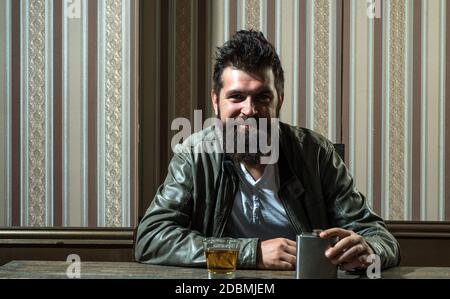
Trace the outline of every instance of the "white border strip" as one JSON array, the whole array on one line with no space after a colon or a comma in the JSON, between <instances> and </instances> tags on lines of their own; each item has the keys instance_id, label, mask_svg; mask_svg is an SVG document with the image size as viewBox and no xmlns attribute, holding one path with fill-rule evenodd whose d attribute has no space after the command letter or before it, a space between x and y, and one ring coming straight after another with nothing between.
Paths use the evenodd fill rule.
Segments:
<instances>
[{"instance_id":1,"label":"white border strip","mask_svg":"<svg viewBox=\"0 0 450 299\"><path fill-rule=\"evenodd\" d=\"M374 121L373 112L374 114L374 19L369 17L368 22L368 31L367 35L368 41L368 84L368 96L367 94L368 102L368 124L367 139L368 143L367 150L367 181L366 179L367 187L367 198L369 206L373 209L373 143Z\"/></svg>"},{"instance_id":2,"label":"white border strip","mask_svg":"<svg viewBox=\"0 0 450 299\"><path fill-rule=\"evenodd\" d=\"M197 57L198 49L198 3L196 0L191 0L190 22L191 26L190 38L191 42L190 49L190 99L190 118L192 122L194 118L194 111L198 104L199 94L203 91L198 91L198 85L197 87L198 77L198 61Z\"/></svg>"},{"instance_id":3,"label":"white border strip","mask_svg":"<svg viewBox=\"0 0 450 299\"><path fill-rule=\"evenodd\" d=\"M309 74L307 74L307 98L306 102L307 120L306 126L313 130L314 128L314 66L314 32L315 28L314 23L314 3L312 3L312 0L307 0L307 12L309 12L310 20L307 20L307 28L306 30L309 36L307 40L307 45L306 49L307 55L306 62L307 60L307 70L309 70Z\"/></svg>"},{"instance_id":4,"label":"white border strip","mask_svg":"<svg viewBox=\"0 0 450 299\"><path fill-rule=\"evenodd\" d=\"M297 120L298 110L298 103L299 99L298 95L299 93L298 89L299 73L299 46L298 48L299 42L299 9L298 0L294 0L294 13L293 11L294 18L294 26L293 35L294 33L293 42L293 64L294 64L292 77L293 75L292 94L293 97L292 102L292 124L296 126L299 125Z\"/></svg>"},{"instance_id":5,"label":"white border strip","mask_svg":"<svg viewBox=\"0 0 450 299\"><path fill-rule=\"evenodd\" d=\"M420 220L424 221L427 217L426 197L427 185L427 165L426 161L427 155L427 96L427 84L428 80L427 67L428 60L427 62L428 32L428 0L422 0L422 26L421 30L422 36L422 87L421 104L422 108L421 123L421 179L420 212Z\"/></svg>"},{"instance_id":6,"label":"white border strip","mask_svg":"<svg viewBox=\"0 0 450 299\"><path fill-rule=\"evenodd\" d=\"M446 13L446 0L441 0L440 3L440 64L440 86L439 105L440 109L439 118L439 221L445 221L445 159L446 161L445 152L445 130L447 129L445 126L445 111L446 105L445 101L446 89L446 74L445 70L446 64L446 24L447 20Z\"/></svg>"},{"instance_id":7,"label":"white border strip","mask_svg":"<svg viewBox=\"0 0 450 299\"><path fill-rule=\"evenodd\" d=\"M54 180L53 171L53 106L52 102L53 96L53 0L47 0L45 4L46 5L45 20L46 23L45 28L45 40L46 44L45 55L46 66L45 70L46 90L45 100L46 128L45 138L46 150L46 164L45 174L46 180L45 205L46 209L45 226L53 226L53 182Z\"/></svg>"},{"instance_id":8,"label":"white border strip","mask_svg":"<svg viewBox=\"0 0 450 299\"><path fill-rule=\"evenodd\" d=\"M350 128L349 137L349 160L348 162L350 173L355 173L356 166L355 155L355 96L356 88L355 84L356 76L356 27L356 0L351 0L351 20L350 29L351 33L350 44L350 90L349 113Z\"/></svg>"},{"instance_id":9,"label":"white border strip","mask_svg":"<svg viewBox=\"0 0 450 299\"><path fill-rule=\"evenodd\" d=\"M276 34L275 40L277 53L280 55L281 55L281 33L282 35L281 26L281 1L276 1L275 14L276 14L275 27ZM309 0L304 0L307 1Z\"/></svg>"},{"instance_id":10,"label":"white border strip","mask_svg":"<svg viewBox=\"0 0 450 299\"><path fill-rule=\"evenodd\" d=\"M223 27L224 33L224 41L228 40L230 33L230 29L229 31L230 25L230 3L229 1L231 0L224 0L223 5L224 3L224 8L223 6L224 12L224 29Z\"/></svg>"},{"instance_id":11,"label":"white border strip","mask_svg":"<svg viewBox=\"0 0 450 299\"><path fill-rule=\"evenodd\" d=\"M245 18L246 14L245 7L245 0L237 0L237 31L238 31L245 28ZM225 41L229 38L226 36L224 36ZM227 0L226 0L224 1L229 1Z\"/></svg>"},{"instance_id":12,"label":"white border strip","mask_svg":"<svg viewBox=\"0 0 450 299\"><path fill-rule=\"evenodd\" d=\"M88 84L88 46L89 48L88 39L88 20L89 16L88 11L88 0L83 0L82 31L83 36L82 37L83 42L82 49L83 47L82 64L83 64L82 69L82 115L82 226L87 227L88 225L88 213L87 196L88 176L87 171L88 167L87 152L88 137L87 118L87 111L88 97L87 92Z\"/></svg>"},{"instance_id":13,"label":"white border strip","mask_svg":"<svg viewBox=\"0 0 450 299\"><path fill-rule=\"evenodd\" d=\"M176 14L177 4L176 0L169 0L169 11L171 12L169 18L171 20L169 23L169 50L168 57L169 61L168 66L168 74L169 78L168 83L169 87L168 92L168 114L167 119L169 123L175 118L176 112L176 49L177 41L176 30L177 22ZM168 140L167 147L167 157L171 156L170 144L170 140Z\"/></svg>"},{"instance_id":14,"label":"white border strip","mask_svg":"<svg viewBox=\"0 0 450 299\"><path fill-rule=\"evenodd\" d=\"M105 147L104 142L105 130L104 115L105 75L105 52L105 35L103 31L104 27L105 14L104 3L103 1L98 1L98 21L97 25L98 35L98 39L100 42L98 45L98 81L97 126L98 130L97 139L97 145L98 149L97 154L98 158L97 163L97 176L98 192L97 205L98 209L97 222L99 227L105 227L105 189L104 174L105 168L104 153Z\"/></svg>"},{"instance_id":15,"label":"white border strip","mask_svg":"<svg viewBox=\"0 0 450 299\"><path fill-rule=\"evenodd\" d=\"M20 107L22 118L20 126L21 136L21 166L22 170L20 186L21 184L21 207L23 208L21 212L21 226L28 226L28 142L28 77L28 38L29 34L28 32L29 0L24 0L20 2L21 14L21 39L22 43L21 64L21 100Z\"/></svg>"},{"instance_id":16,"label":"white border strip","mask_svg":"<svg viewBox=\"0 0 450 299\"><path fill-rule=\"evenodd\" d=\"M263 32L266 37L267 37L268 32L267 31L267 15L268 5L267 1L269 0L260 0L260 21L259 19L260 27L260 31Z\"/></svg>"},{"instance_id":17,"label":"white border strip","mask_svg":"<svg viewBox=\"0 0 450 299\"><path fill-rule=\"evenodd\" d=\"M62 144L63 150L63 184L62 188L63 198L63 202L62 206L63 212L62 223L64 227L68 227L68 160L68 103L68 20L67 5L63 5L63 12L62 16L63 20L63 65L62 67L63 77L63 140Z\"/></svg>"},{"instance_id":18,"label":"white border strip","mask_svg":"<svg viewBox=\"0 0 450 299\"><path fill-rule=\"evenodd\" d=\"M134 109L134 106L137 100L133 97L135 89L132 84L135 83L131 81L132 71L136 74L136 69L133 69L133 65L134 61L131 60L131 54L133 51L136 53L134 46L139 46L132 43L131 37L134 36L136 42L138 42L137 37L138 32L135 32L132 21L133 18L131 14L133 13L132 8L131 1L129 1L128 10L127 14L128 18L127 22L128 26L127 32L130 39L128 42L129 52L128 59L128 68L130 73L128 77L128 85L129 89L128 94L128 106L127 104L128 114L127 147L128 151L127 156L127 172L126 176L127 180L127 192L128 204L127 213L128 219L125 226L130 227L134 225L134 219L131 219L131 209L135 209L134 214L137 222L138 214L138 206L132 204L137 201L138 191L135 187L135 181L139 179L137 175L134 176L134 182L131 181L131 163L135 163L135 161L131 161L131 150L132 134L136 133L131 131L132 125L136 131L139 125L134 126L134 123L139 119L131 116L136 116ZM132 139L135 144L135 154L138 147L136 140ZM133 188L134 192L135 198L131 198L130 194ZM133 16L135 17L139 23L139 14ZM134 2L138 9L139 9L139 2ZM134 76L135 80L137 80L139 76ZM138 159L138 155L135 155L135 159ZM138 54L135 58L138 59ZM135 168L136 171L139 168Z\"/></svg>"},{"instance_id":19,"label":"white border strip","mask_svg":"<svg viewBox=\"0 0 450 299\"><path fill-rule=\"evenodd\" d=\"M329 64L328 73L329 81L328 88L329 86L328 95L328 137L332 142L336 142L336 126L337 128L336 119L336 41L337 19L337 1L333 0L329 0L329 18L328 22L329 32L328 40L329 44Z\"/></svg>"},{"instance_id":20,"label":"white border strip","mask_svg":"<svg viewBox=\"0 0 450 299\"><path fill-rule=\"evenodd\" d=\"M405 110L407 121L407 125L405 129L405 135L407 138L405 141L405 148L407 151L407 157L405 157L405 169L407 170L405 173L405 215L403 220L412 220L412 156L413 116L413 76L414 68L413 63L414 29L413 31L414 23L414 3L407 2L407 48L407 57L405 74L407 75L407 99L406 99L408 106Z\"/></svg>"},{"instance_id":21,"label":"white border strip","mask_svg":"<svg viewBox=\"0 0 450 299\"><path fill-rule=\"evenodd\" d=\"M385 20L383 23L383 63L382 61L383 69L383 77L382 84L383 96L382 103L383 107L382 112L382 139L384 143L382 146L382 162L381 164L382 174L381 195L382 193L381 208L381 216L387 220L389 217L389 198L390 194L389 179L389 121L390 90L390 55L389 57L390 49L390 3L385 2L383 8L383 15L385 16Z\"/></svg>"},{"instance_id":22,"label":"white border strip","mask_svg":"<svg viewBox=\"0 0 450 299\"><path fill-rule=\"evenodd\" d=\"M386 219L390 219L390 202L391 198L390 189L390 168L391 164L390 157L390 129L391 123L390 119L391 101L390 87L391 85L391 59L390 55L391 51L391 20L390 16L391 10L391 3L387 4L386 2L386 7L387 11L386 15L387 21L387 38L386 47L387 51L386 60L387 65L386 78L386 89L385 110L385 122L382 123L385 125L385 138L383 139L385 143L385 159L386 166L384 175L385 181L385 191L386 193L384 198L385 216Z\"/></svg>"},{"instance_id":23,"label":"white border strip","mask_svg":"<svg viewBox=\"0 0 450 299\"><path fill-rule=\"evenodd\" d=\"M128 106L131 100L129 90L129 81L130 75L129 68L130 50L129 52L130 38L128 22L130 9L127 9L128 6L130 1L122 0L122 51L122 126L121 128L122 132L122 175L121 179L122 183L122 227L129 227L129 217L128 213L130 208L129 199L130 192L129 191L129 168L128 170L129 163L127 163L129 155L129 137L128 130L130 126L129 119L130 112Z\"/></svg>"}]
</instances>

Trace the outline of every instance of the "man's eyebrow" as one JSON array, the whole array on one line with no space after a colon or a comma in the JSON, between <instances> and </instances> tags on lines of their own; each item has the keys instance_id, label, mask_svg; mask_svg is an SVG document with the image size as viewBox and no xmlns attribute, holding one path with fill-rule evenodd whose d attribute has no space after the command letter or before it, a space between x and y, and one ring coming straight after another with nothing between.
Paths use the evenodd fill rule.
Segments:
<instances>
[{"instance_id":1,"label":"man's eyebrow","mask_svg":"<svg viewBox=\"0 0 450 299\"><path fill-rule=\"evenodd\" d=\"M266 93L272 93L272 89L271 89L268 87L265 87L261 88L262 89L256 91L255 93L259 94Z\"/></svg>"},{"instance_id":2,"label":"man's eyebrow","mask_svg":"<svg viewBox=\"0 0 450 299\"><path fill-rule=\"evenodd\" d=\"M248 93L248 92L243 90L237 89L231 89L233 90L228 90L225 95L226 97L230 96L234 94ZM272 90L268 87L264 87L260 89L255 91L253 94L271 93L272 95Z\"/></svg>"},{"instance_id":3,"label":"man's eyebrow","mask_svg":"<svg viewBox=\"0 0 450 299\"><path fill-rule=\"evenodd\" d=\"M245 91L237 89L231 89L233 90L228 90L225 95L226 96L231 96L232 94L236 94L245 93Z\"/></svg>"}]
</instances>

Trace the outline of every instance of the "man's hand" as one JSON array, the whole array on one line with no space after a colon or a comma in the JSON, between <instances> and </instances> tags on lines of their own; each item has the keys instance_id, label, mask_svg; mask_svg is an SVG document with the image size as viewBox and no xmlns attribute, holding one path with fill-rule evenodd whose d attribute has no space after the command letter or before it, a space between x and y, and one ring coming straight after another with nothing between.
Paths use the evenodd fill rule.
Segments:
<instances>
[{"instance_id":1,"label":"man's hand","mask_svg":"<svg viewBox=\"0 0 450 299\"><path fill-rule=\"evenodd\" d=\"M292 270L296 269L295 268L296 262L296 242L288 239L281 238L277 238L260 242L258 247L257 262L257 268L262 269Z\"/></svg>"},{"instance_id":2,"label":"man's hand","mask_svg":"<svg viewBox=\"0 0 450 299\"><path fill-rule=\"evenodd\" d=\"M348 271L359 267L366 268L368 265L367 259L369 255L373 254L373 251L364 239L364 238L352 231L346 230L339 228L331 228L320 233L321 238L339 237L339 241L331 248L325 252L326 257L330 259L333 264L340 265L341 269Z\"/></svg>"}]
</instances>

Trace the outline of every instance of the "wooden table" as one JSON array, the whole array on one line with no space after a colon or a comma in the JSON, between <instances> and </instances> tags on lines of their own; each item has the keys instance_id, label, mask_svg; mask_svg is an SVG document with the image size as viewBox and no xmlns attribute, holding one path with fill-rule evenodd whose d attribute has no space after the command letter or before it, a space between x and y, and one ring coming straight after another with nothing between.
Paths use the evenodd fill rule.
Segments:
<instances>
[{"instance_id":1,"label":"wooden table","mask_svg":"<svg viewBox=\"0 0 450 299\"><path fill-rule=\"evenodd\" d=\"M207 279L207 269L199 268L169 267L165 266L146 265L137 263L93 262L81 262L81 278L142 279ZM13 261L1 267L0 268L0 278L14 278L37 279L51 278L62 279L68 278L66 273L69 263L61 261ZM398 267L381 272L382 278L450 278L450 268L438 267ZM263 279L291 279L295 278L295 271L275 271L253 270L238 270L236 273L236 278ZM338 278L365 278L365 276L351 275L345 272L339 271Z\"/></svg>"}]
</instances>

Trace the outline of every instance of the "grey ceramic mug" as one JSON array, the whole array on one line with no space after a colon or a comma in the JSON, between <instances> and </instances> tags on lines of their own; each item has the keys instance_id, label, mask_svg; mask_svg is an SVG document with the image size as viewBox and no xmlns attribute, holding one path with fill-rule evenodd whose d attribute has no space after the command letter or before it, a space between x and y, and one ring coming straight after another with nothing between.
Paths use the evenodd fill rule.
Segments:
<instances>
[{"instance_id":1,"label":"grey ceramic mug","mask_svg":"<svg viewBox=\"0 0 450 299\"><path fill-rule=\"evenodd\" d=\"M325 255L325 251L337 242L337 238L333 238L323 239L319 237L320 231L315 231L312 233L303 233L297 236L296 267L296 279L333 279L337 278L337 266L332 264L330 260Z\"/></svg>"}]
</instances>

